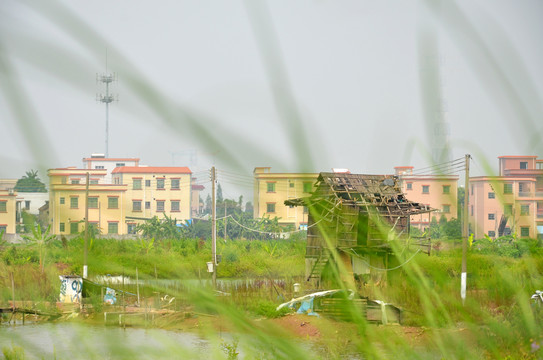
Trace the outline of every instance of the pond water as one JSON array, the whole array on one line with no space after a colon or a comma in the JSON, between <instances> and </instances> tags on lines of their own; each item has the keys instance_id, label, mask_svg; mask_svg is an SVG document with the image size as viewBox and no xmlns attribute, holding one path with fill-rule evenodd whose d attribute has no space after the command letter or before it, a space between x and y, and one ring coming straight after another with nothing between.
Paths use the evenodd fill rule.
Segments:
<instances>
[{"instance_id":1,"label":"pond water","mask_svg":"<svg viewBox=\"0 0 543 360\"><path fill-rule=\"evenodd\" d=\"M220 346L215 346L208 340L203 339L195 334L154 329L121 328L89 325L74 323L41 323L43 324L18 325L12 326L4 325L0 326L0 349L4 350L19 346L23 348L26 359L147 359L181 358L190 359L203 359L214 358L213 351L220 351Z\"/></svg>"}]
</instances>

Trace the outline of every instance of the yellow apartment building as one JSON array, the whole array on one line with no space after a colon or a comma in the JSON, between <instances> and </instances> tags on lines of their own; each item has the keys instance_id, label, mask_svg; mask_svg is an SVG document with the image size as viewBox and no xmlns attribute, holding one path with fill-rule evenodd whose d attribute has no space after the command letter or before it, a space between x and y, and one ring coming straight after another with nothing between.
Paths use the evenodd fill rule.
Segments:
<instances>
[{"instance_id":1,"label":"yellow apartment building","mask_svg":"<svg viewBox=\"0 0 543 360\"><path fill-rule=\"evenodd\" d=\"M48 171L50 184L49 189L49 211L52 233L59 235L76 234L84 230L86 189L86 174L89 173L89 198L88 203L90 224L99 228L101 234L117 235L134 234L137 223L155 216L161 217L164 213L168 216L178 220L183 221L191 218L191 171L185 167L147 167L125 166L116 168L110 172L106 169L86 169L68 168L52 169ZM108 182L110 175L114 183Z\"/></svg>"},{"instance_id":2,"label":"yellow apartment building","mask_svg":"<svg viewBox=\"0 0 543 360\"><path fill-rule=\"evenodd\" d=\"M112 172L113 184L126 186L126 200L123 213L126 223L126 233L134 233L137 222L157 216L162 219L163 214L179 221L191 219L191 179L192 173L188 167L167 167L126 166L115 168Z\"/></svg>"},{"instance_id":3,"label":"yellow apartment building","mask_svg":"<svg viewBox=\"0 0 543 360\"><path fill-rule=\"evenodd\" d=\"M254 218L261 218L267 216L271 218L278 217L281 225L290 225L297 229L306 229L308 220L307 207L289 207L284 204L284 200L309 196L314 189L314 185L318 177L318 173L272 173L270 167L256 167L253 172L254 180Z\"/></svg>"},{"instance_id":4,"label":"yellow apartment building","mask_svg":"<svg viewBox=\"0 0 543 360\"><path fill-rule=\"evenodd\" d=\"M434 215L438 220L443 216L448 220L454 218L458 218L457 211L457 195L459 175L414 175L413 166L400 166L395 168L395 174L400 177L402 190L408 200L426 205L438 210L438 212L426 213L411 216L410 223L412 227L416 227L423 231L429 227L431 219Z\"/></svg>"},{"instance_id":5,"label":"yellow apartment building","mask_svg":"<svg viewBox=\"0 0 543 360\"><path fill-rule=\"evenodd\" d=\"M0 190L0 233L7 234L16 234L16 199L17 193L12 190Z\"/></svg>"},{"instance_id":6,"label":"yellow apartment building","mask_svg":"<svg viewBox=\"0 0 543 360\"><path fill-rule=\"evenodd\" d=\"M127 228L123 221L125 214L127 186L120 184L108 184L104 182L107 175L107 169L90 169L61 168L48 170L49 182L49 212L51 228L51 232L56 235L63 235L76 234L84 230L86 190L86 174L89 173L89 185L88 210L90 224L99 228L102 234L127 234Z\"/></svg>"}]
</instances>

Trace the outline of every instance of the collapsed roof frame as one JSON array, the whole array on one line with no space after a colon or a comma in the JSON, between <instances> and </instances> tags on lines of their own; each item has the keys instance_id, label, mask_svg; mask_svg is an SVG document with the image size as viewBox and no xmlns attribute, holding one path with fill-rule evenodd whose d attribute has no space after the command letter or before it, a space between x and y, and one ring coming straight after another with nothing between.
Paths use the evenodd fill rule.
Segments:
<instances>
[{"instance_id":1,"label":"collapsed roof frame","mask_svg":"<svg viewBox=\"0 0 543 360\"><path fill-rule=\"evenodd\" d=\"M308 221L308 230L306 250L306 259L312 261L310 277L318 277L331 257L332 248L349 252L355 250L362 253L387 253L391 251L391 242L409 234L409 228L410 216L435 211L427 205L409 201L402 192L398 177L391 175L370 175L339 173L320 173L316 182L316 190L308 197L285 200L285 206L307 206L309 210ZM425 244L421 241L418 245L430 248L429 244Z\"/></svg>"}]
</instances>

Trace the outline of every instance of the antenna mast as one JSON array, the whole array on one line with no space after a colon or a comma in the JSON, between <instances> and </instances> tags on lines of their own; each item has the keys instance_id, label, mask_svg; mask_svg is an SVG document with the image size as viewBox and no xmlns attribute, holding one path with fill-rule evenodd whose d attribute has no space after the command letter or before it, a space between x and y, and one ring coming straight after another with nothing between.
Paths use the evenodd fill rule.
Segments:
<instances>
[{"instance_id":1,"label":"antenna mast","mask_svg":"<svg viewBox=\"0 0 543 360\"><path fill-rule=\"evenodd\" d=\"M115 97L109 93L109 84L116 80L116 73L107 73L107 50L106 53L106 72L102 74L97 74L96 81L105 84L105 94L97 94L97 101L105 103L106 109L106 115L105 138L105 158L109 158L109 104L115 100Z\"/></svg>"}]
</instances>

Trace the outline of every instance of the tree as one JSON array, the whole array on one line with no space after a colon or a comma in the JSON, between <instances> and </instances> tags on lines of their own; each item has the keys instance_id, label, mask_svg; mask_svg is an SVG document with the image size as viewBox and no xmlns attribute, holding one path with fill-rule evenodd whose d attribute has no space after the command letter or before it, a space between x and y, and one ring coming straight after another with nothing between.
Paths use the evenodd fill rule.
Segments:
<instances>
[{"instance_id":1,"label":"tree","mask_svg":"<svg viewBox=\"0 0 543 360\"><path fill-rule=\"evenodd\" d=\"M437 239L441 237L440 225L438 222L436 217L434 216L433 216L430 223L430 237L434 239Z\"/></svg>"},{"instance_id":2,"label":"tree","mask_svg":"<svg viewBox=\"0 0 543 360\"><path fill-rule=\"evenodd\" d=\"M452 219L445 223L442 227L442 235L443 235L450 239L458 239L462 237L461 221L458 219L452 218Z\"/></svg>"},{"instance_id":3,"label":"tree","mask_svg":"<svg viewBox=\"0 0 543 360\"><path fill-rule=\"evenodd\" d=\"M136 226L136 231L142 234L143 237L149 238L153 238L157 240L162 239L176 239L180 238L180 230L177 226L177 222L174 218L168 217L165 213L163 219L159 219L157 215Z\"/></svg>"},{"instance_id":4,"label":"tree","mask_svg":"<svg viewBox=\"0 0 543 360\"><path fill-rule=\"evenodd\" d=\"M464 187L458 187L457 192L457 218L459 219L463 219L463 213L464 201L465 191Z\"/></svg>"},{"instance_id":5,"label":"tree","mask_svg":"<svg viewBox=\"0 0 543 360\"><path fill-rule=\"evenodd\" d=\"M212 205L212 199L209 193L206 198L204 212L206 214L210 214L212 210L211 211Z\"/></svg>"},{"instance_id":6,"label":"tree","mask_svg":"<svg viewBox=\"0 0 543 360\"><path fill-rule=\"evenodd\" d=\"M220 184L217 185L216 194L216 202L218 203L222 203L223 199L222 189Z\"/></svg>"},{"instance_id":7,"label":"tree","mask_svg":"<svg viewBox=\"0 0 543 360\"><path fill-rule=\"evenodd\" d=\"M31 170L26 172L22 178L18 179L14 189L19 192L47 192L45 185L39 178L37 170Z\"/></svg>"},{"instance_id":8,"label":"tree","mask_svg":"<svg viewBox=\"0 0 543 360\"><path fill-rule=\"evenodd\" d=\"M251 202L247 202L245 205L245 213L250 214L252 217L253 211L254 209L252 204Z\"/></svg>"},{"instance_id":9,"label":"tree","mask_svg":"<svg viewBox=\"0 0 543 360\"><path fill-rule=\"evenodd\" d=\"M40 267L42 274L44 271L44 265L46 249L49 243L55 239L55 235L50 235L50 227L49 225L43 233L40 223L32 227L32 236L23 236L23 239L29 243L38 247L39 253L39 259Z\"/></svg>"}]
</instances>

